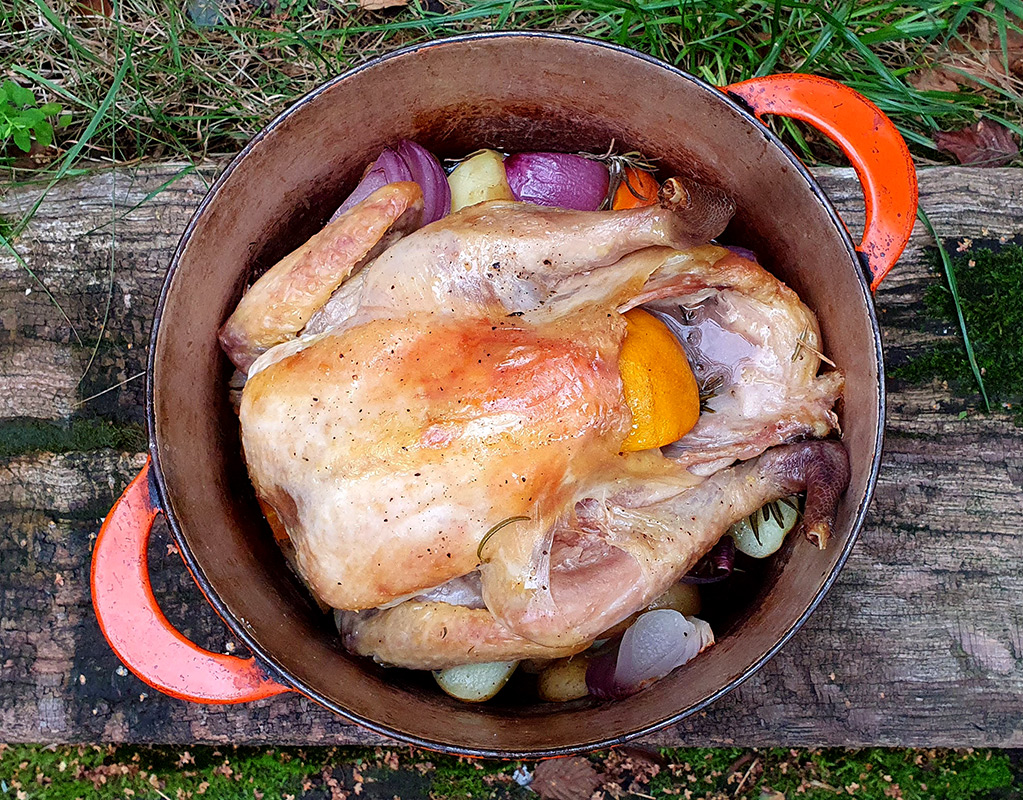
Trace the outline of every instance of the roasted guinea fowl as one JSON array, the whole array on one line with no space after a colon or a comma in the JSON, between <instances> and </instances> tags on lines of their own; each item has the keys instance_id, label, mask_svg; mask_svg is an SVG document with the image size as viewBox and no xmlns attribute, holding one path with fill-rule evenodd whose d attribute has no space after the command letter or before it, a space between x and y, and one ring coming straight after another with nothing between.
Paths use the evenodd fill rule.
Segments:
<instances>
[{"instance_id":1,"label":"roasted guinea fowl","mask_svg":"<svg viewBox=\"0 0 1023 800\"><path fill-rule=\"evenodd\" d=\"M694 182L671 179L659 205L625 211L576 212L501 201L470 207L419 229L420 191L415 183L390 183L334 221L256 282L221 331L223 348L247 378L239 410L248 473L273 525L284 528L295 548L297 568L318 598L345 613L342 627L347 648L392 665L433 669L468 663L556 657L580 651L612 625L643 608L692 568L733 523L775 499L806 490L805 533L822 548L849 471L845 451L838 442L818 440L838 425L832 407L843 389L840 371L819 374L819 334L815 318L794 293L754 262L707 242L722 232L734 209L725 197ZM627 326L622 313L640 305L666 322L681 342L700 379L717 392L691 432L668 448L621 452L633 422L617 364Z\"/></svg>"}]
</instances>

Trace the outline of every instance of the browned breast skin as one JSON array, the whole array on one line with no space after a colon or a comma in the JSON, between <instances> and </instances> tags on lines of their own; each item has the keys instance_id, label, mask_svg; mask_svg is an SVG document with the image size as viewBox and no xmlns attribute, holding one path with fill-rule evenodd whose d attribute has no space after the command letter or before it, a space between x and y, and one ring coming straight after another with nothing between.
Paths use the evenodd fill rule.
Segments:
<instances>
[{"instance_id":1,"label":"browned breast skin","mask_svg":"<svg viewBox=\"0 0 1023 800\"><path fill-rule=\"evenodd\" d=\"M378 319L317 340L303 350L256 373L246 385L241 406L242 436L249 472L257 491L276 507L295 543L300 568L316 593L331 606L350 609L370 608L431 587L476 568L478 545L488 529L507 517L548 518L570 500L579 484L593 479L615 455L631 420L622 399L615 355L623 324L598 330L540 328L508 319L458 321L417 314L401 320Z\"/></svg>"}]
</instances>

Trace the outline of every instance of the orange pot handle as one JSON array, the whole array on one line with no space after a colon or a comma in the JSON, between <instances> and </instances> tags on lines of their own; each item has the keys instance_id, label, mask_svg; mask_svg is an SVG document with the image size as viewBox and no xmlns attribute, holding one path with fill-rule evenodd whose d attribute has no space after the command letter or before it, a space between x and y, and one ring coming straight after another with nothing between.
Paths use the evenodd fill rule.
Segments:
<instances>
[{"instance_id":1,"label":"orange pot handle","mask_svg":"<svg viewBox=\"0 0 1023 800\"><path fill-rule=\"evenodd\" d=\"M759 120L764 114L776 114L807 122L824 133L839 146L851 162L864 189L866 212L866 227L858 249L871 275L871 291L875 290L905 249L916 218L918 196L916 170L905 142L893 124L872 102L853 90L835 81L817 76L798 74L782 74L751 79L724 87L723 91L745 103Z\"/></svg>"},{"instance_id":2,"label":"orange pot handle","mask_svg":"<svg viewBox=\"0 0 1023 800\"><path fill-rule=\"evenodd\" d=\"M144 682L160 691L178 698L203 703L238 703L260 699L292 690L267 676L255 660L214 653L198 647L175 629L159 609L151 588L147 561L148 545L153 523L160 510L151 480L152 460L147 458L146 465L121 495L102 525L94 547L91 576L93 603L103 634L121 661Z\"/></svg>"}]
</instances>

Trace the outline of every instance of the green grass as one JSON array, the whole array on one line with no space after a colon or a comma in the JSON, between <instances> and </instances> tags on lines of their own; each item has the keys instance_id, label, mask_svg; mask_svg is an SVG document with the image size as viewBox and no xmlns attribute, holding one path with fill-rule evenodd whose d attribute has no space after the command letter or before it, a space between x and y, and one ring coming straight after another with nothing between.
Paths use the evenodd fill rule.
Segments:
<instances>
[{"instance_id":1,"label":"green grass","mask_svg":"<svg viewBox=\"0 0 1023 800\"><path fill-rule=\"evenodd\" d=\"M519 766L534 771L536 762L503 762L462 759L406 749L329 748L137 747L0 745L0 792L15 799L127 798L148 799L205 797L220 800L267 798L332 797L332 780L337 790L365 798L451 798L538 797L517 786L511 775ZM1008 796L1020 786L1007 755L993 751L790 749L666 749L646 756L627 750L592 754L590 761L605 781L606 796L774 799L779 795L817 800L845 797L916 800L975 800Z\"/></svg>"},{"instance_id":2,"label":"green grass","mask_svg":"<svg viewBox=\"0 0 1023 800\"><path fill-rule=\"evenodd\" d=\"M950 265L956 281L952 284L934 282L926 289L924 300L927 315L934 321L947 323L950 331L959 326L960 318L968 333L976 359L973 363L962 338L951 332L937 341L928 352L890 370L891 377L914 382L946 379L962 392L972 394L975 389L974 366L981 374L990 399L1011 411L1017 424L1023 425L1023 246L1009 245L997 250L979 248L950 256ZM940 263L935 255L935 268Z\"/></svg>"},{"instance_id":3,"label":"green grass","mask_svg":"<svg viewBox=\"0 0 1023 800\"><path fill-rule=\"evenodd\" d=\"M870 97L891 117L922 156L935 157L930 133L973 121L978 114L1006 120L1020 132L1023 119L1018 95L996 86L951 93L919 92L905 80L953 42L964 39L977 16L987 17L1004 36L1021 24L1011 13L1019 0L997 0L992 4L946 0L934 2L806 2L795 0L490 0L448 3L447 13L432 13L416 0L397 12L380 15L337 0L285 5L286 12L271 14L245 6L220 26L206 28L194 26L176 0L119 0L112 20L69 13L70 3L47 5L47 0L9 0L10 11L0 21L4 57L19 82L72 113L72 125L62 133L62 152L48 173L56 179L84 159L126 161L157 157L202 158L208 154L234 152L274 115L306 90L372 56L406 44L473 30L532 29L577 33L626 45L663 59L718 85L780 71L814 72L835 77ZM787 137L808 159L835 152L791 123L780 123Z\"/></svg>"}]
</instances>

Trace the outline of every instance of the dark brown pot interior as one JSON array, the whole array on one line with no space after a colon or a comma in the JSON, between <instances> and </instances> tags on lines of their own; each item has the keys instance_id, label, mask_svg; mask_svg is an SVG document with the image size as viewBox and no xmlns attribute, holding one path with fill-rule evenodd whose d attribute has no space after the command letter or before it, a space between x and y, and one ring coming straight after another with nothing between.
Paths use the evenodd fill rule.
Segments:
<instances>
[{"instance_id":1,"label":"dark brown pot interior","mask_svg":"<svg viewBox=\"0 0 1023 800\"><path fill-rule=\"evenodd\" d=\"M284 680L333 709L398 739L473 754L525 756L583 750L643 733L701 707L746 677L781 645L815 605L846 557L869 500L878 464L883 397L879 380L880 348L870 297L851 243L830 206L795 159L754 119L719 91L654 60L606 44L552 35L508 34L461 37L403 51L346 74L301 100L256 137L218 181L183 237L164 290L151 352L150 433L164 504L187 561L211 600L239 635ZM456 702L435 689L429 675L382 669L344 653L329 619L316 611L284 563L257 508L240 456L237 425L227 401L228 365L217 344L216 331L237 302L247 277L266 268L318 229L378 152L403 136L417 141L442 156L458 156L484 146L507 150L604 151L611 142L658 157L666 168L698 176L727 190L737 201L738 213L724 240L754 248L768 267L797 291L819 316L827 351L848 375L841 430L853 464L851 484L840 509L836 538L824 553L799 540L770 562L739 610L725 608L718 616L719 643L682 671L627 700L549 705L503 699L477 707Z\"/></svg>"}]
</instances>

